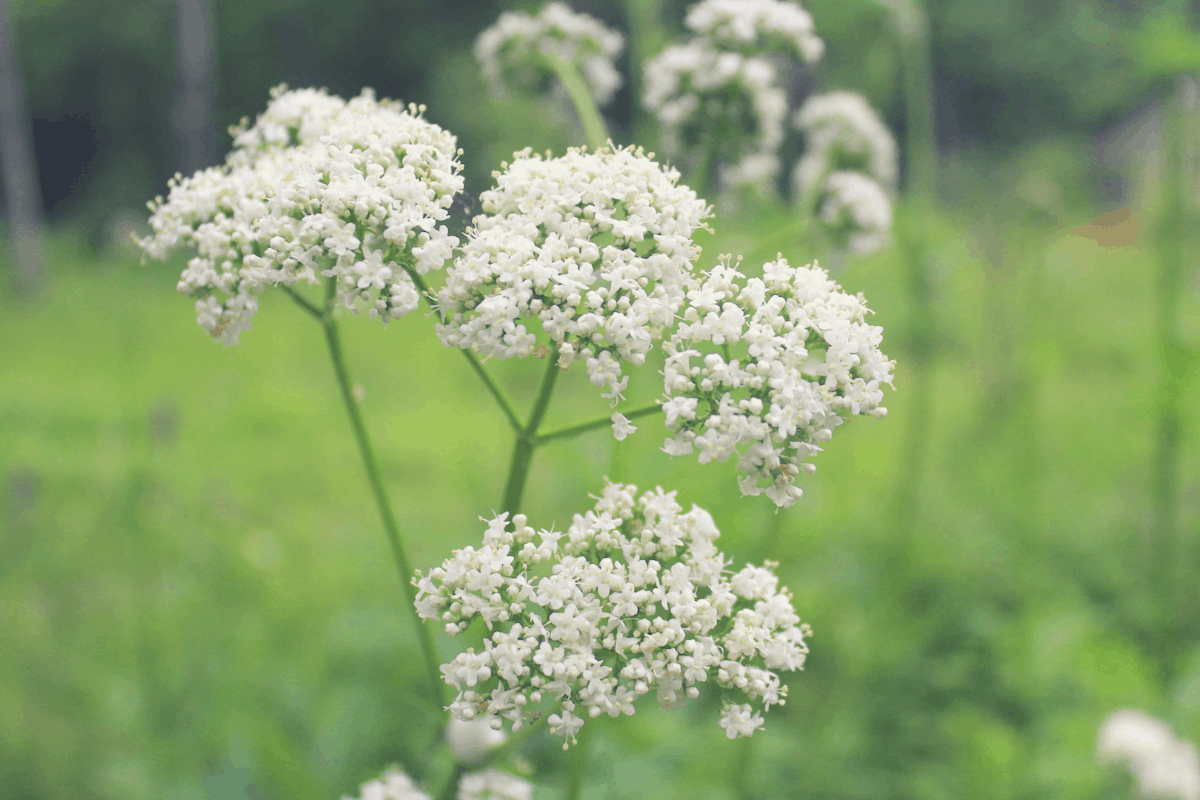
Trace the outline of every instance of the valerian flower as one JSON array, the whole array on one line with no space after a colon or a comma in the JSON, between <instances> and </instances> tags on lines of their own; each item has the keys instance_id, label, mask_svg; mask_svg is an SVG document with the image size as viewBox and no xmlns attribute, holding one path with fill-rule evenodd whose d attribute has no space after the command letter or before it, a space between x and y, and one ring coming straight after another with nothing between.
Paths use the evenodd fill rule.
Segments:
<instances>
[{"instance_id":1,"label":"valerian flower","mask_svg":"<svg viewBox=\"0 0 1200 800\"><path fill-rule=\"evenodd\" d=\"M799 195L808 194L819 190L828 174L841 171L857 171L871 177L889 189L895 189L898 173L896 144L892 134L863 96L851 92L839 91L809 97L794 117L795 126L806 135L805 155L797 162L793 175L793 188Z\"/></svg>"},{"instance_id":2,"label":"valerian flower","mask_svg":"<svg viewBox=\"0 0 1200 800\"><path fill-rule=\"evenodd\" d=\"M578 69L587 83L598 107L609 103L623 82L614 64L625 44L621 34L608 28L593 17L575 12L561 2L548 3L535 17L520 11L503 13L492 26L482 32L475 42L475 55L492 90L500 95L509 86L538 90L553 80L553 70L546 61L547 56L554 57Z\"/></svg>"},{"instance_id":3,"label":"valerian flower","mask_svg":"<svg viewBox=\"0 0 1200 800\"><path fill-rule=\"evenodd\" d=\"M1099 732L1097 744L1097 755L1101 761L1125 765L1132 774L1142 797L1178 800L1200 800L1200 754L1194 745L1176 737L1167 724L1141 711L1128 709L1115 712L1105 720Z\"/></svg>"},{"instance_id":4,"label":"valerian flower","mask_svg":"<svg viewBox=\"0 0 1200 800\"><path fill-rule=\"evenodd\" d=\"M806 63L815 63L824 54L824 42L815 34L812 16L797 3L780 0L704 0L689 9L685 22L688 28L722 49L738 51L748 55L786 54Z\"/></svg>"},{"instance_id":5,"label":"valerian flower","mask_svg":"<svg viewBox=\"0 0 1200 800\"><path fill-rule=\"evenodd\" d=\"M663 450L672 456L696 454L702 464L738 455L739 486L744 495L766 494L778 507L790 506L803 492L794 482L800 472L814 469L805 459L819 452L846 415L868 413L882 418L882 385L891 385L893 363L879 351L883 329L867 324L865 297L846 294L823 270L814 266L794 267L781 257L763 266L763 278L748 278L726 261L710 271L700 286L689 292L681 323L665 346L667 357L664 370L665 424L674 434L666 440Z\"/></svg>"},{"instance_id":6,"label":"valerian flower","mask_svg":"<svg viewBox=\"0 0 1200 800\"><path fill-rule=\"evenodd\" d=\"M461 253L450 268L437 302L445 320L436 327L443 343L498 358L526 357L551 344L563 369L577 359L583 360L591 382L616 404L628 382L622 364L641 365L654 342L668 330L694 278L692 267L701 250L691 238L711 212L692 190L678 183L678 172L665 169L640 149L609 147L593 153L579 147L556 159L522 151L496 175L497 186L481 195L483 213L475 218Z\"/></svg>"},{"instance_id":7,"label":"valerian flower","mask_svg":"<svg viewBox=\"0 0 1200 800\"><path fill-rule=\"evenodd\" d=\"M818 196L818 220L837 247L862 255L874 252L885 244L893 222L893 213L891 201L883 187L869 177L859 172L839 171L828 175Z\"/></svg>"},{"instance_id":8,"label":"valerian flower","mask_svg":"<svg viewBox=\"0 0 1200 800\"><path fill-rule=\"evenodd\" d=\"M266 286L319 283L322 277L335 279L337 298L350 308L366 307L385 323L416 308L418 297L409 270L422 274L442 266L457 243L442 224L455 195L463 189L455 137L421 117L424 108L376 99L370 89L348 102L312 90L276 91L267 110L254 125L234 129L236 146L224 165L172 180L169 196L150 203L152 235L138 242L147 256L161 259L178 246L194 248L196 253L181 275L178 290L195 298L198 321L209 333L227 343L235 343L258 309L257 294Z\"/></svg>"},{"instance_id":9,"label":"valerian flower","mask_svg":"<svg viewBox=\"0 0 1200 800\"><path fill-rule=\"evenodd\" d=\"M639 495L633 485L608 484L592 509L575 516L567 531L533 530L524 515L501 514L489 522L480 547L457 550L443 565L416 579L420 617L441 622L452 637L480 619L488 630L479 653L472 647L442 667L446 682L459 692L449 709L458 720L493 715L511 721L514 731L534 717L547 713L551 731L571 741L589 717L633 715L637 699L653 691L661 707L674 708L699 695L701 683L719 686L725 710L720 725L730 737L751 735L762 723L761 711L784 702L786 691L777 673L803 668L809 626L801 624L770 563L727 574L727 561L715 545L719 533L708 513L697 507L685 513L672 494L659 489Z\"/></svg>"},{"instance_id":10,"label":"valerian flower","mask_svg":"<svg viewBox=\"0 0 1200 800\"><path fill-rule=\"evenodd\" d=\"M646 63L643 105L655 116L662 127L664 147L670 153L682 156L700 149L709 149L718 161L733 164L752 154L774 154L783 142L787 105L787 96L778 84L776 67L766 58L718 49L702 38L669 47Z\"/></svg>"}]
</instances>

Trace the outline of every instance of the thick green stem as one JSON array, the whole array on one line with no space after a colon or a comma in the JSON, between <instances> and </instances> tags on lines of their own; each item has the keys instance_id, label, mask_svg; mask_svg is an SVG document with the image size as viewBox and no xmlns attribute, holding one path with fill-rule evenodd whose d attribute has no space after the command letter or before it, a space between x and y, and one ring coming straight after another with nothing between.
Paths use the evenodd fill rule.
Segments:
<instances>
[{"instance_id":1,"label":"thick green stem","mask_svg":"<svg viewBox=\"0 0 1200 800\"><path fill-rule=\"evenodd\" d=\"M525 484L532 461L532 455L538 443L537 432L549 405L558 376L562 370L558 365L558 353L556 348L547 356L548 364L542 380L537 399L527 425L517 435L510 466L502 511L515 515L519 509Z\"/></svg>"},{"instance_id":2,"label":"thick green stem","mask_svg":"<svg viewBox=\"0 0 1200 800\"><path fill-rule=\"evenodd\" d=\"M594 151L606 145L610 138L607 128L596 105L590 89L577 68L554 54L546 54L546 62L567 91L574 106L590 148Z\"/></svg>"},{"instance_id":3,"label":"thick green stem","mask_svg":"<svg viewBox=\"0 0 1200 800\"><path fill-rule=\"evenodd\" d=\"M594 419L588 422L564 428L536 437L535 444L540 445L553 440L577 436L590 431L608 426L612 424L611 416ZM658 403L653 405L641 408L625 414L626 418L631 420L656 413L661 412L662 408Z\"/></svg>"},{"instance_id":4,"label":"thick green stem","mask_svg":"<svg viewBox=\"0 0 1200 800\"><path fill-rule=\"evenodd\" d=\"M418 615L415 606L415 590L411 582L414 573L409 561L402 538L383 483L378 465L358 404L346 366L337 326L330 309L323 314L322 323L328 348L343 401L346 408L374 498L385 530L407 602L407 606L417 630L434 699L439 705L444 703L444 686L431 632Z\"/></svg>"}]
</instances>

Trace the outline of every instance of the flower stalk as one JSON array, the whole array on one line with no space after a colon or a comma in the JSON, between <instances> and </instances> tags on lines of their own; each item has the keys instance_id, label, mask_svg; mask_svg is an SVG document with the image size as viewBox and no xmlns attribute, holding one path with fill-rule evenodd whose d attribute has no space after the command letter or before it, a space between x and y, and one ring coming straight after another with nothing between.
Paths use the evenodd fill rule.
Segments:
<instances>
[{"instance_id":1,"label":"flower stalk","mask_svg":"<svg viewBox=\"0 0 1200 800\"><path fill-rule=\"evenodd\" d=\"M566 90L578 115L580 123L590 148L595 152L607 144L610 138L609 133L588 86L577 68L556 54L548 53L544 56L548 66Z\"/></svg>"},{"instance_id":2,"label":"flower stalk","mask_svg":"<svg viewBox=\"0 0 1200 800\"><path fill-rule=\"evenodd\" d=\"M562 371L558 364L558 352L556 348L547 356L548 362L528 424L517 435L510 464L503 505L503 510L513 515L519 510L524 488L532 461L533 453L538 443L537 432L549 406L558 376Z\"/></svg>"},{"instance_id":3,"label":"flower stalk","mask_svg":"<svg viewBox=\"0 0 1200 800\"><path fill-rule=\"evenodd\" d=\"M329 281L328 309L320 316L329 353L342 399L345 406L368 480L390 547L407 603L406 607L415 624L434 700L439 705L444 702L444 687L431 631L418 616L415 606L415 591L411 583L413 572L399 528L385 489L376 457L355 396L347 367L336 321L333 316L333 296L336 289L335 278ZM292 293L293 298L303 299Z\"/></svg>"}]
</instances>

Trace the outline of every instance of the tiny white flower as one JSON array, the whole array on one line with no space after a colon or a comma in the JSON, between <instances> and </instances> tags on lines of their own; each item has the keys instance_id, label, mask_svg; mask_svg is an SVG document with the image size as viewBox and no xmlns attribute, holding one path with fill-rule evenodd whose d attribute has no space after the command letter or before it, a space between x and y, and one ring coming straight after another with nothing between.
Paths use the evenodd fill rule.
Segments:
<instances>
[{"instance_id":1,"label":"tiny white flower","mask_svg":"<svg viewBox=\"0 0 1200 800\"><path fill-rule=\"evenodd\" d=\"M780 0L703 0L689 9L685 22L689 29L725 49L736 50L752 55L758 55L785 52L797 59L809 63L819 60L824 52L824 43L815 34L812 16L797 3Z\"/></svg>"},{"instance_id":2,"label":"tiny white flower","mask_svg":"<svg viewBox=\"0 0 1200 800\"><path fill-rule=\"evenodd\" d=\"M617 441L622 441L630 434L636 431L637 427L632 424L629 419L619 412L612 415L613 430L614 436Z\"/></svg>"},{"instance_id":3,"label":"tiny white flower","mask_svg":"<svg viewBox=\"0 0 1200 800\"><path fill-rule=\"evenodd\" d=\"M883 188L868 176L855 172L835 172L827 176L821 194L819 219L837 243L855 253L868 254L885 245L893 220L892 204Z\"/></svg>"}]
</instances>

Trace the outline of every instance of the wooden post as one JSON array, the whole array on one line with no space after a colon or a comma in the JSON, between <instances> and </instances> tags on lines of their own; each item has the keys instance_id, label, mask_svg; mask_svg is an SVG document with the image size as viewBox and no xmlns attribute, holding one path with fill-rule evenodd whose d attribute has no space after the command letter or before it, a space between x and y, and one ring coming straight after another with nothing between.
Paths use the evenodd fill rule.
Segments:
<instances>
[{"instance_id":1,"label":"wooden post","mask_svg":"<svg viewBox=\"0 0 1200 800\"><path fill-rule=\"evenodd\" d=\"M41 192L32 140L32 128L27 111L20 68L16 53L7 0L0 0L0 167L3 173L3 185L14 251L14 283L19 295L32 296L44 281L41 234L43 221Z\"/></svg>"}]
</instances>

